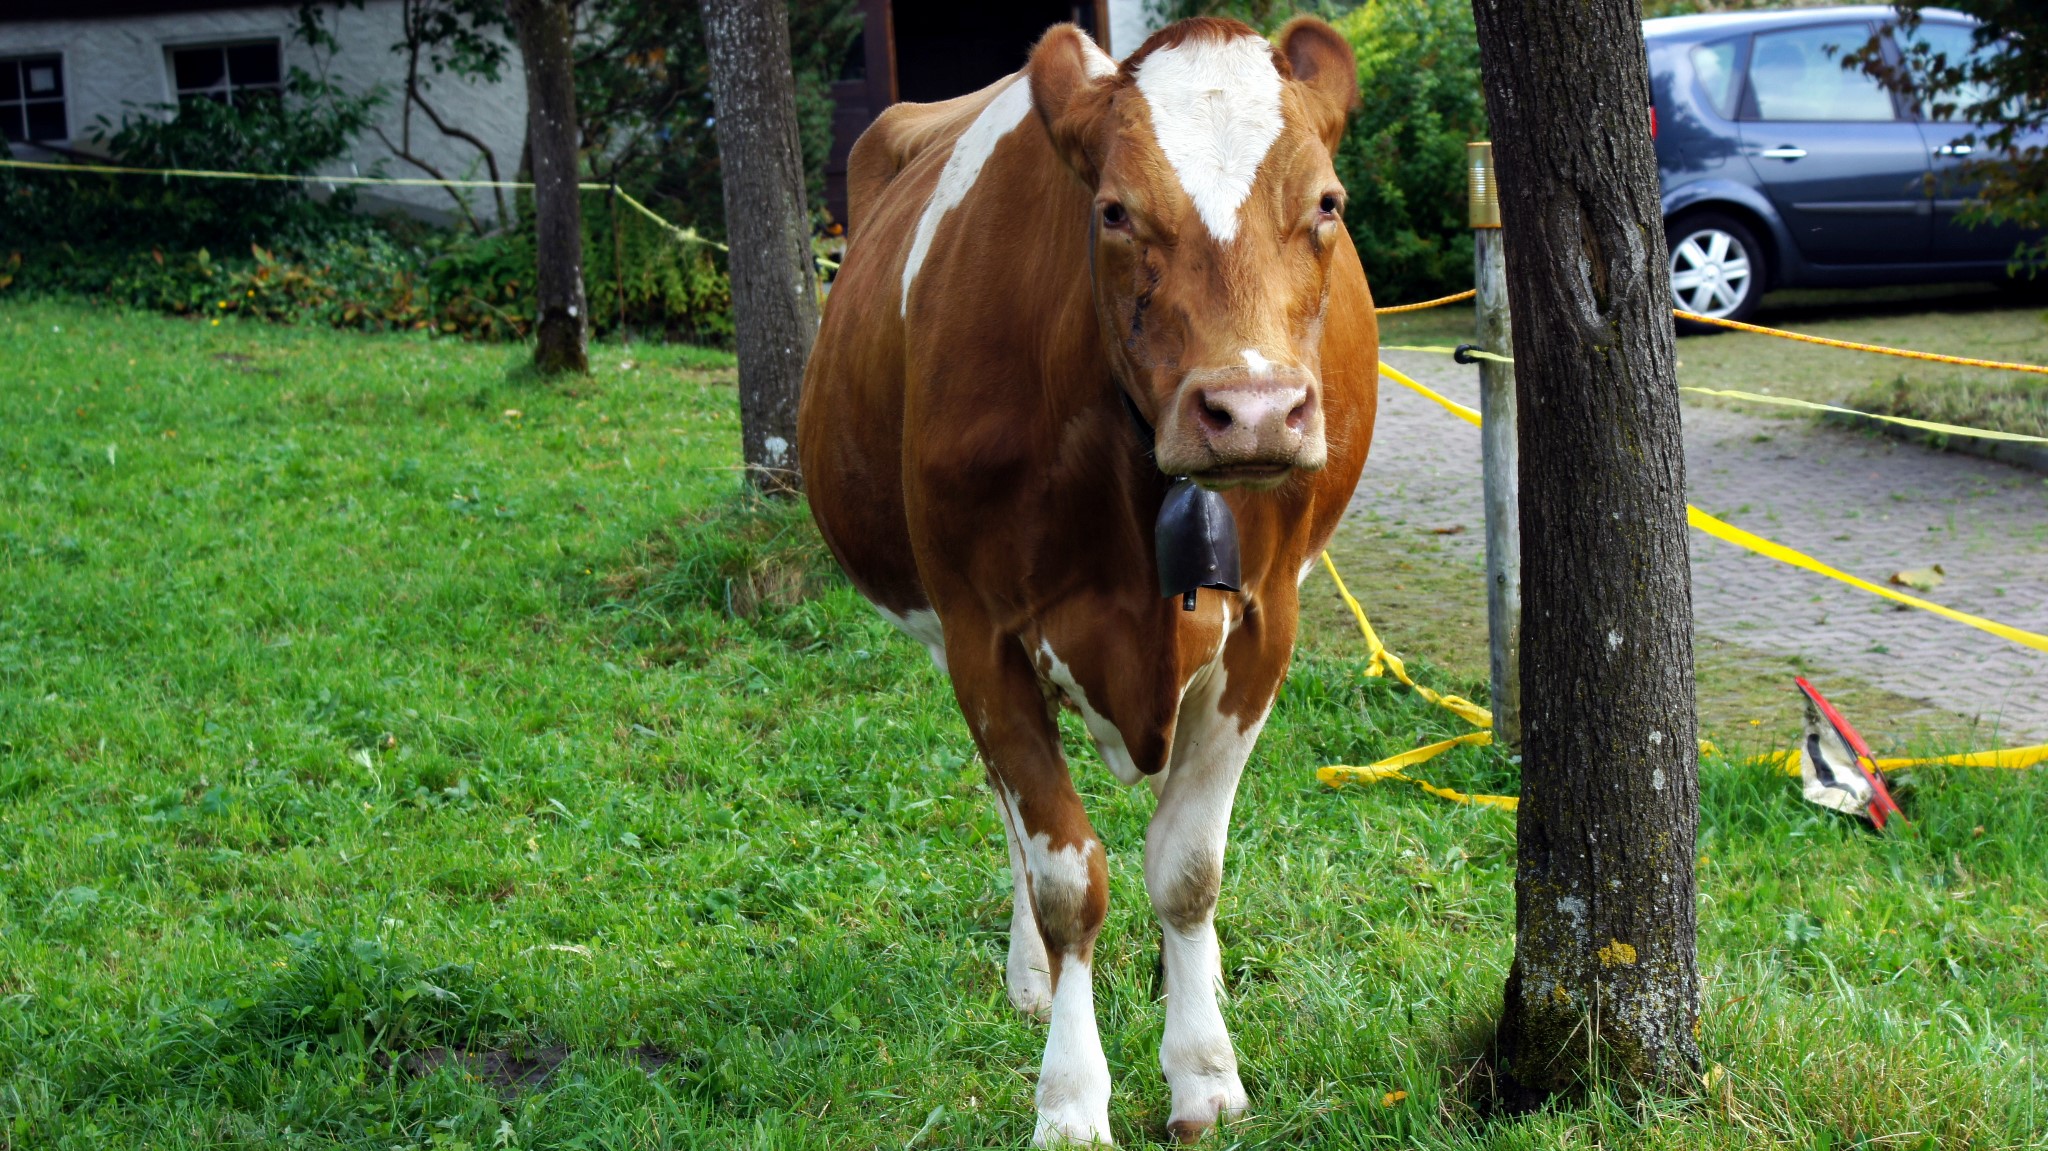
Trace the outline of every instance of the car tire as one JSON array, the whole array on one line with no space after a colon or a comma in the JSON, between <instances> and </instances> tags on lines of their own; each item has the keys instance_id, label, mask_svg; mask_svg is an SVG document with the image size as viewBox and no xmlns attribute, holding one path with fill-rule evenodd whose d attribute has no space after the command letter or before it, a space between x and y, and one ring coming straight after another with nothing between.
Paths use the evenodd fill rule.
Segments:
<instances>
[{"instance_id":1,"label":"car tire","mask_svg":"<svg viewBox=\"0 0 2048 1151\"><path fill-rule=\"evenodd\" d=\"M1720 319L1747 322L1755 313L1768 284L1770 268L1763 247L1749 227L1730 216L1714 213L1697 213L1666 223L1674 307ZM1695 333L1726 330L1715 326L1678 321L1680 332Z\"/></svg>"}]
</instances>

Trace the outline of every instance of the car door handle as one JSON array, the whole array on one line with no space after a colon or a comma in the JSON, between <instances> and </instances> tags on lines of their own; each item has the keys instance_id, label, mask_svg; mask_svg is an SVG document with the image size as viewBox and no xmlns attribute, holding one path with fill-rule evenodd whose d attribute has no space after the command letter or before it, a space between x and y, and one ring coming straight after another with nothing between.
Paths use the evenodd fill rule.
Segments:
<instances>
[{"instance_id":1,"label":"car door handle","mask_svg":"<svg viewBox=\"0 0 2048 1151\"><path fill-rule=\"evenodd\" d=\"M1972 144L1948 144L1937 149L1936 154L1940 156L1963 156L1972 154L1974 149Z\"/></svg>"},{"instance_id":2,"label":"car door handle","mask_svg":"<svg viewBox=\"0 0 2048 1151\"><path fill-rule=\"evenodd\" d=\"M1796 160L1806 157L1808 153L1805 149L1788 145L1763 150L1759 155L1763 158L1785 160L1789 161Z\"/></svg>"}]
</instances>

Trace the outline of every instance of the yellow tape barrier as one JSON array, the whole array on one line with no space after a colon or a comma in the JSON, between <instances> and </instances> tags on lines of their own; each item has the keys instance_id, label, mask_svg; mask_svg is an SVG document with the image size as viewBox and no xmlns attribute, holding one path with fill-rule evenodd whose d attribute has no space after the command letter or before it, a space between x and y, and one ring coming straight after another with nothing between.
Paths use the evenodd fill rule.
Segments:
<instances>
[{"instance_id":1,"label":"yellow tape barrier","mask_svg":"<svg viewBox=\"0 0 2048 1151\"><path fill-rule=\"evenodd\" d=\"M1420 352L1455 356L1459 350L1455 347L1440 346L1390 345L1380 344L1380 350ZM1476 347L1468 346L1464 349L1468 358L1508 364L1514 364L1512 357L1499 355Z\"/></svg>"},{"instance_id":2,"label":"yellow tape barrier","mask_svg":"<svg viewBox=\"0 0 2048 1151\"><path fill-rule=\"evenodd\" d=\"M1963 623L2033 649L2048 652L2048 637L1966 613L1909 595L1892 588L1870 582L1840 571L1795 550L1731 525L1689 504L1687 509L1689 524L1709 535L1769 558L1830 578L1871 593Z\"/></svg>"},{"instance_id":3,"label":"yellow tape barrier","mask_svg":"<svg viewBox=\"0 0 2048 1151\"><path fill-rule=\"evenodd\" d=\"M1914 767L1937 766L2022 770L2048 761L2048 744L2025 747L1927 757L1881 758L1874 761L1879 768L1887 771ZM1769 753L1751 758L1750 763L1773 766L1789 776L1800 776L1799 754L1795 749Z\"/></svg>"},{"instance_id":4,"label":"yellow tape barrier","mask_svg":"<svg viewBox=\"0 0 2048 1151\"><path fill-rule=\"evenodd\" d=\"M1767 395L1743 391L1682 386L1678 390L1734 399L1850 415L1944 434L2006 441L2048 444L2048 437L1976 428L1888 415L1863 412L1834 405L1778 396Z\"/></svg>"},{"instance_id":5,"label":"yellow tape barrier","mask_svg":"<svg viewBox=\"0 0 2048 1151\"><path fill-rule=\"evenodd\" d=\"M1735 321L1715 318L1674 308L1674 315L1684 320L1823 346L1964 366L2048 375L2048 366L2026 364L1944 355L1807 335Z\"/></svg>"},{"instance_id":6,"label":"yellow tape barrier","mask_svg":"<svg viewBox=\"0 0 2048 1151\"><path fill-rule=\"evenodd\" d=\"M1380 371L1406 387L1419 393L1436 402L1458 417L1475 426L1481 424L1481 414L1476 410L1451 399L1418 382L1381 360Z\"/></svg>"},{"instance_id":7,"label":"yellow tape barrier","mask_svg":"<svg viewBox=\"0 0 2048 1151\"><path fill-rule=\"evenodd\" d=\"M1714 537L1753 552L1898 602L1948 618L2037 650L2048 651L2048 637L1940 605L1852 576L1788 547L1733 526L1691 505L1687 505L1688 521L1694 527ZM1382 363L1381 370L1392 378L1430 398L1469 423L1479 425L1480 413L1444 396Z\"/></svg>"},{"instance_id":8,"label":"yellow tape barrier","mask_svg":"<svg viewBox=\"0 0 2048 1151\"><path fill-rule=\"evenodd\" d=\"M195 169L157 169L101 164L44 162L0 159L0 167L70 173L141 175L166 177L367 186L533 189L532 182L266 173ZM611 184L586 182L577 184L578 190L613 192L622 201L684 242L701 244L727 252L728 246L699 235L694 229L682 228L666 220L629 194Z\"/></svg>"},{"instance_id":9,"label":"yellow tape barrier","mask_svg":"<svg viewBox=\"0 0 2048 1151\"><path fill-rule=\"evenodd\" d=\"M1835 405L1744 391L1681 386L1680 391L1854 416L1865 419L1890 423L1943 434L2005 441L2048 444L2048 437L1977 428L1860 411ZM1380 350L1455 355L1457 349L1443 346L1382 345ZM1469 357L1511 364L1514 359L1469 347L1465 352ZM1420 387L1403 378L1403 382L1416 387ZM1427 393L1442 401L1435 393Z\"/></svg>"},{"instance_id":10,"label":"yellow tape barrier","mask_svg":"<svg viewBox=\"0 0 2048 1151\"><path fill-rule=\"evenodd\" d=\"M1372 628L1361 604L1348 590L1326 550L1321 558L1341 597L1352 613L1367 643L1370 659L1366 675L1374 678L1390 671L1395 678L1430 702L1444 708L1480 728L1491 728L1493 722L1490 711L1462 697L1441 695L1414 682L1401 659L1386 648Z\"/></svg>"},{"instance_id":11,"label":"yellow tape barrier","mask_svg":"<svg viewBox=\"0 0 2048 1151\"><path fill-rule=\"evenodd\" d=\"M1476 297L1476 288L1435 299L1404 305L1385 307L1378 307L1374 309L1376 315L1389 315L1425 309L1461 302Z\"/></svg>"}]
</instances>

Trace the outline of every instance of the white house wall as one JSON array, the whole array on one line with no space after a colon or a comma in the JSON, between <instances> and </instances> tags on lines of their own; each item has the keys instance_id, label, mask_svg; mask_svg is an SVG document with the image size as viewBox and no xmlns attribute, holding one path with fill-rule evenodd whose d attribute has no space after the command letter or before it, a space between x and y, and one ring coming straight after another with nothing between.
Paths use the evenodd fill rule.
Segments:
<instances>
[{"instance_id":1,"label":"white house wall","mask_svg":"<svg viewBox=\"0 0 2048 1151\"><path fill-rule=\"evenodd\" d=\"M280 42L284 66L326 76L344 89L357 94L381 84L388 98L376 114L377 128L392 141L400 141L405 56L391 47L403 39L401 0L367 0L362 10L325 11L339 49L322 59L294 38L296 7L252 8L145 16L72 20L0 22L0 57L55 53L62 57L70 149L98 152L89 135L99 117L116 126L125 114L150 106L171 103L175 97L167 49L181 46L274 38ZM500 83L470 83L448 75L432 76L428 97L447 124L477 136L495 153L502 179L515 179L523 145L526 97L523 71L516 50L511 50ZM417 110L412 117L411 150L450 179L486 179L490 176L478 150L466 142L444 136ZM364 131L349 158L321 170L329 174L380 174L422 178L428 173L394 155L374 130ZM393 207L432 218L453 215L454 205L447 192L437 188L386 188L359 192L366 207ZM481 217L493 213L493 199L488 190L473 190L471 203Z\"/></svg>"},{"instance_id":2,"label":"white house wall","mask_svg":"<svg viewBox=\"0 0 2048 1151\"><path fill-rule=\"evenodd\" d=\"M1109 42L1106 49L1119 60L1138 49L1157 26L1157 17L1149 0L1107 0Z\"/></svg>"}]
</instances>

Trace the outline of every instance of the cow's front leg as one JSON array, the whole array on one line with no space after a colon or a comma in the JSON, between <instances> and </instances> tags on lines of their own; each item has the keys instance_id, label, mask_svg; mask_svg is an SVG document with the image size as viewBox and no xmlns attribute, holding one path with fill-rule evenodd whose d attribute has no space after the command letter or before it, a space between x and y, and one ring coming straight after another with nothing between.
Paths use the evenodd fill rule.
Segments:
<instances>
[{"instance_id":1,"label":"cow's front leg","mask_svg":"<svg viewBox=\"0 0 2048 1151\"><path fill-rule=\"evenodd\" d=\"M1029 906L1014 913L1012 931L1035 924L1039 947L1011 940L1012 999L1018 1001L1016 969L1021 958L1026 971L1024 1007L1030 1002L1029 969L1042 962L1050 979L1049 1028L1038 1086L1035 1146L1112 1142L1107 1116L1111 1083L1094 1013L1091 972L1093 945L1106 915L1108 887L1103 847L1090 825L1061 753L1057 723L1034 670L1016 641L995 634L982 638L948 620L947 654L957 696L997 788Z\"/></svg>"},{"instance_id":2,"label":"cow's front leg","mask_svg":"<svg viewBox=\"0 0 2048 1151\"><path fill-rule=\"evenodd\" d=\"M1160 1062L1173 1094L1168 1131L1179 1142L1193 1142L1217 1122L1243 1110L1248 1103L1231 1040L1220 1011L1221 961L1213 919L1219 890L1230 815L1238 782L1264 717L1264 707L1248 723L1220 711L1224 677L1219 667L1212 682L1198 682L1183 703L1168 778L1146 836L1145 876L1151 902L1161 924L1166 993L1166 1018Z\"/></svg>"}]
</instances>

